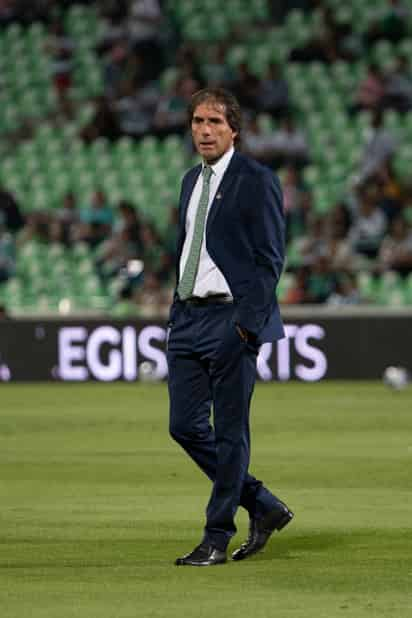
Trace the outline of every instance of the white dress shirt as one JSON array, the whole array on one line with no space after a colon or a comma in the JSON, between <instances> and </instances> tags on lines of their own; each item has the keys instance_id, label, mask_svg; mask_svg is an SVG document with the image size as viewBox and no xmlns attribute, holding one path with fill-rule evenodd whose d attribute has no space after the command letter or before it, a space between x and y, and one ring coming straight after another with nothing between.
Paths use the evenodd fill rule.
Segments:
<instances>
[{"instance_id":1,"label":"white dress shirt","mask_svg":"<svg viewBox=\"0 0 412 618\"><path fill-rule=\"evenodd\" d=\"M211 165L212 171L209 188L209 196L204 233L200 255L199 264L192 296L203 297L214 294L226 294L231 297L232 296L228 283L223 275L211 258L207 251L205 238L207 219L211 205L216 195L220 183L234 153L234 149L232 146L215 164ZM197 209L202 190L203 178L202 174L200 174L194 187L189 203L186 216L186 235L179 265L179 276L182 276L189 253L194 231L194 226ZM219 207L218 201L214 208Z\"/></svg>"}]
</instances>

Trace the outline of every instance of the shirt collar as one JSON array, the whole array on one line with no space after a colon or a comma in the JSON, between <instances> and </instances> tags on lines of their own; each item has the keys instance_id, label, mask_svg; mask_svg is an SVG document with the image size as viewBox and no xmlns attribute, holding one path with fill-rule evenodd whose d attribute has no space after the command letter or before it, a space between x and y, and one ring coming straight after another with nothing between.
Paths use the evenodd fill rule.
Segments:
<instances>
[{"instance_id":1,"label":"shirt collar","mask_svg":"<svg viewBox=\"0 0 412 618\"><path fill-rule=\"evenodd\" d=\"M214 175L222 176L226 169L234 153L234 148L233 146L223 155L222 155L220 159L212 165L210 166ZM202 164L202 170L205 166L204 162Z\"/></svg>"}]
</instances>

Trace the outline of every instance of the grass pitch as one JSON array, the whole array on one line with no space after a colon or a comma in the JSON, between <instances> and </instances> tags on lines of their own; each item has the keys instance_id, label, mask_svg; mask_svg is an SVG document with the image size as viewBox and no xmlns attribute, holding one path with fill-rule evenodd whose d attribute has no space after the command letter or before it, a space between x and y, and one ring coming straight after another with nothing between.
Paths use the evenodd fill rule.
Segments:
<instances>
[{"instance_id":1,"label":"grass pitch","mask_svg":"<svg viewBox=\"0 0 412 618\"><path fill-rule=\"evenodd\" d=\"M254 397L252 419L252 471L295 510L295 519L281 534L273 536L265 552L247 561L211 568L174 567L173 560L200 541L210 484L167 434L167 395L165 385L0 385L0 618L157 618L194 617L300 618L371 617L410 618L412 614L412 389L396 393L377 383L330 383L310 384L259 384ZM247 526L246 514L238 512L238 535L232 540L232 550L245 537Z\"/></svg>"}]
</instances>

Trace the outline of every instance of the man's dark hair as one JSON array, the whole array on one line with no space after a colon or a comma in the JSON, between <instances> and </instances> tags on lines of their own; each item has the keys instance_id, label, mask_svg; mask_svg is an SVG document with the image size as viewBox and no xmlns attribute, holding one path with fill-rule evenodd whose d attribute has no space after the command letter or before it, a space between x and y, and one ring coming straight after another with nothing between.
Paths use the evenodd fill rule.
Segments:
<instances>
[{"instance_id":1,"label":"man's dark hair","mask_svg":"<svg viewBox=\"0 0 412 618\"><path fill-rule=\"evenodd\" d=\"M204 103L215 103L224 106L224 114L227 121L232 130L236 132L235 143L239 145L242 125L242 116L240 106L235 96L225 89L217 87L212 88L206 88L198 91L193 94L188 108L189 124L191 124L195 109L200 105Z\"/></svg>"}]
</instances>

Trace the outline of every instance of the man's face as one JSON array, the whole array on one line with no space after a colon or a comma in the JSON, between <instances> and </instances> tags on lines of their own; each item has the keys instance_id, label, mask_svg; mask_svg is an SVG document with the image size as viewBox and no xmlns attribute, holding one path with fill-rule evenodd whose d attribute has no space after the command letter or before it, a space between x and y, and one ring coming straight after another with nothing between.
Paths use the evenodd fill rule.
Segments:
<instances>
[{"instance_id":1,"label":"man's face","mask_svg":"<svg viewBox=\"0 0 412 618\"><path fill-rule=\"evenodd\" d=\"M237 133L233 131L227 121L225 113L225 106L213 101L199 104L194 111L191 125L193 141L197 150L204 160L206 162L211 164L218 160L221 156L231 148Z\"/></svg>"}]
</instances>

